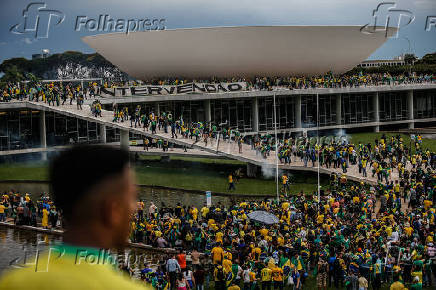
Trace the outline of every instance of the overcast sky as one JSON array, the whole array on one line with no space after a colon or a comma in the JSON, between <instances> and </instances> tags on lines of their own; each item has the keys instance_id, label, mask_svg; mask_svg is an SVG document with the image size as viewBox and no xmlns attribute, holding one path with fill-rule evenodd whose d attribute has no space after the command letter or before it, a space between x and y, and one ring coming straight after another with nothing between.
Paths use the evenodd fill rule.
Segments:
<instances>
[{"instance_id":1,"label":"overcast sky","mask_svg":"<svg viewBox=\"0 0 436 290\"><path fill-rule=\"evenodd\" d=\"M11 57L23 57L30 58L32 54L38 53L43 49L50 49L51 53L56 53L68 50L75 50L88 53L94 51L81 41L82 36L106 32L90 31L82 28L79 32L74 30L78 15L97 20L99 15L109 15L114 19L165 19L166 29L219 26L262 25L362 25L372 22L372 11L383 1L365 0L253 0L152 0L76 0L72 1L60 0L37 1L11 0L0 0L0 62ZM427 18L432 15L436 24L436 0L400 0L387 2L395 2L396 8L412 12L416 19L410 24L401 28L397 38L390 39L370 57L371 59L390 58L404 53L410 50L420 57L427 53L436 52L436 27L432 27L431 31L426 31ZM58 18L54 16L49 29L48 38L35 39L34 33L28 32L21 34L15 34L10 32L11 27L16 24L23 23L23 11L28 4L35 2L44 2L47 9L61 11L65 16L64 21L58 25L53 25ZM404 17L399 25L403 26L408 19ZM381 12L378 19L384 19L386 15ZM396 17L392 17L393 22L397 22Z\"/></svg>"}]
</instances>

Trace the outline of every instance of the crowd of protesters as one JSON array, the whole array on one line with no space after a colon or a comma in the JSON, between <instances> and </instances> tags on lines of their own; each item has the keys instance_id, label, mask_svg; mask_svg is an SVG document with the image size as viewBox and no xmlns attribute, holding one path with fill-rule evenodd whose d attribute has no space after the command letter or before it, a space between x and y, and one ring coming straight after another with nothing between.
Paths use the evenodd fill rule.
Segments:
<instances>
[{"instance_id":1,"label":"crowd of protesters","mask_svg":"<svg viewBox=\"0 0 436 290\"><path fill-rule=\"evenodd\" d=\"M285 89L300 89L323 88L335 88L358 87L374 86L391 85L391 86L398 85L415 84L432 83L436 83L436 77L432 74L424 74L418 75L414 73L409 75L404 74L394 75L387 73L380 73L366 74L360 73L351 75L347 74L341 75L335 75L330 72L323 75L309 77L305 76L275 77L265 77L257 76L252 79L242 78L238 78L224 79L214 78L202 80L192 80L175 78L163 80L151 80L147 82L153 85L183 85L191 82L204 83L235 82L243 82L247 83L247 90L262 90ZM116 87L141 86L139 82L105 82L104 87Z\"/></svg>"},{"instance_id":2,"label":"crowd of protesters","mask_svg":"<svg viewBox=\"0 0 436 290\"><path fill-rule=\"evenodd\" d=\"M254 81L249 83L251 88L259 90L271 90L276 88L299 89L324 88L345 88L373 86L392 85L390 86L411 84L434 83L436 82L436 77L432 75L413 75L409 76L403 75L391 75L387 73L381 74L361 74L336 76L330 73L321 76L305 77L277 77L273 78L261 77L256 77Z\"/></svg>"},{"instance_id":3,"label":"crowd of protesters","mask_svg":"<svg viewBox=\"0 0 436 290\"><path fill-rule=\"evenodd\" d=\"M133 222L131 240L159 247L183 248L186 252L200 252L204 254L204 261L198 265L187 266L185 254L181 253L156 271L148 271L147 279L158 288L163 285L195 285L195 272L206 270L206 279L218 289L243 287L245 289L268 288L281 289L289 285L298 290L305 285L307 276L316 275L319 289L333 285L337 288L358 289L379 289L383 283L392 283L392 289L403 289L406 284L417 290L424 285L431 286L436 265L436 249L434 245L436 214L435 202L436 178L434 153L422 148L421 136L417 136L413 143L414 148L408 148L401 136L383 137L374 144L362 144L333 143L315 148L315 156L319 155L323 166L341 167L343 163L358 166L364 177L365 161L369 164L377 163L377 166L371 166L373 175L380 175L377 185L350 184L345 174L332 174L330 188L322 193L320 202L316 198L316 194L288 196L289 185L287 174L282 176L284 191L280 201L244 202L227 207L221 206L197 208L179 204L173 208L151 204L149 208L142 202L138 202L138 213ZM276 215L280 222L268 227L251 222L247 215L253 210L263 210ZM302 141L302 150L295 150L295 158L306 158L302 154L310 143ZM382 171L399 170L398 179L394 179ZM178 261L179 266L168 267Z\"/></svg>"},{"instance_id":4,"label":"crowd of protesters","mask_svg":"<svg viewBox=\"0 0 436 290\"><path fill-rule=\"evenodd\" d=\"M397 75L390 75L389 73L365 74L361 73L352 75L335 75L329 72L323 75L309 77L305 76L275 77L255 77L252 79L241 78L223 79L214 78L206 80L188 80L184 79L150 80L148 83L155 85L181 85L191 82L208 83L231 82L243 82L247 83L247 90L303 89L324 88L343 88L390 85L391 86L413 84L436 83L436 76L429 74L416 75L415 73L408 75L403 74ZM19 100L27 99L33 101L41 101L58 106L67 102L71 105L74 100L79 106L87 96L92 97L100 94L101 87L96 83L88 83L86 88L81 85L70 83L66 84L58 83L37 83L36 82L19 85L15 83L9 83L0 89L2 92L0 96L0 102L7 102L14 99ZM135 82L126 82L104 81L103 88L118 87L137 86L142 84Z\"/></svg>"},{"instance_id":5,"label":"crowd of protesters","mask_svg":"<svg viewBox=\"0 0 436 290\"><path fill-rule=\"evenodd\" d=\"M0 221L5 222L3 221L12 220L17 225L40 226L44 228L53 228L60 227L61 223L60 213L59 213L47 194L41 194L39 199L36 202L31 199L31 195L27 193L25 194L21 194L17 191L3 192L0 202Z\"/></svg>"},{"instance_id":6,"label":"crowd of protesters","mask_svg":"<svg viewBox=\"0 0 436 290\"><path fill-rule=\"evenodd\" d=\"M85 99L93 97L100 94L100 86L96 83L89 82L86 87L81 84L77 84L69 83L65 84L61 82L39 83L32 82L26 84L8 83L5 87L1 88L2 93L0 97L0 102L8 102L12 100L27 100L37 102L43 102L53 106L58 106L66 104L72 105L74 101L78 109L81 109Z\"/></svg>"},{"instance_id":7,"label":"crowd of protesters","mask_svg":"<svg viewBox=\"0 0 436 290\"><path fill-rule=\"evenodd\" d=\"M436 182L434 171L430 175L416 181L422 184L417 201L413 206L409 204L410 188L400 186L400 192L391 184L381 183L375 186L344 182L333 175L329 188L322 193L320 201L313 195L281 196L280 202L273 200L235 203L227 207L219 204L215 206L198 208L179 204L175 207L166 207L163 203L159 209L153 202L148 206L139 200L137 213L132 223L131 240L162 248L168 247L181 249L179 254L162 261L156 269L144 269L143 278L162 290L169 283L171 288L187 287L191 289L216 288L273 289L315 287L308 278L316 275L318 289L325 289L332 285L339 289L366 289L370 286L378 290L383 284L431 286L436 272L436 249L434 245L436 214L434 193ZM267 226L250 220L247 215L254 210L262 210L273 214L279 219L279 223ZM386 199L379 206L376 201ZM365 288L358 287L366 284Z\"/></svg>"},{"instance_id":8,"label":"crowd of protesters","mask_svg":"<svg viewBox=\"0 0 436 290\"><path fill-rule=\"evenodd\" d=\"M331 174L330 185L322 189L319 201L316 193L301 193L288 196L289 187L287 174L282 175L283 190L279 201L270 199L233 203L226 206L219 204L198 208L180 203L173 207L138 201L136 215L132 218L130 241L138 243L143 243L159 248L177 248L178 254L167 257L162 256L159 265L139 265L142 279L158 289L253 289L315 288L324 289L331 286L340 289L378 289L390 285L391 289L402 289L406 286L416 289L426 286L433 286L436 272L436 211L435 202L436 178L434 152L427 155L417 135L412 152L398 135L390 138L384 136L373 145L338 143L333 142L325 148L335 156L338 149L341 160L358 167L364 155L371 162L386 163L381 166L395 170L402 169L398 179L380 178L376 185L348 182L346 174ZM35 224L36 217L40 218L42 227L55 227L59 216L51 202L46 196L41 196L35 206L29 196L11 192L3 195L0 214L13 218L17 224ZM249 214L257 209L277 216L278 223L267 225L250 219ZM341 166L341 162L330 161L324 154L321 146L317 150L324 166ZM298 146L312 146L303 140ZM296 158L301 158L297 150Z\"/></svg>"},{"instance_id":9,"label":"crowd of protesters","mask_svg":"<svg viewBox=\"0 0 436 290\"><path fill-rule=\"evenodd\" d=\"M237 143L241 154L242 143L250 143L252 149L265 158L276 153L281 163L290 163L298 158L307 166L315 166L318 161L322 167L342 168L343 175L332 174L329 187L323 189L318 201L317 194L305 193L290 196L286 194L289 186L287 174L282 176L283 194L279 200L246 201L225 206L220 204L200 208L179 204L174 207L150 205L138 200L136 215L132 217L130 240L160 248L176 248L178 253L162 260L157 267L143 266L141 278L158 289L250 289L315 288L312 277L316 277L316 288L323 289L333 286L339 289L381 289L382 285L387 285L393 289L420 289L424 286L433 286L436 273L436 196L436 154L423 147L420 135L413 141L413 148L409 148L401 136L382 137L373 144L354 144L332 141L313 144L308 138L300 141L289 139L277 140L270 135L249 137L229 128L201 122L185 122L181 116L177 118L168 112L142 112L140 107L131 110L114 106L114 122L130 122L131 126L139 127L145 130L171 132L173 138L191 138L204 143L224 141ZM60 225L59 214L48 197L43 195L35 204L28 194L4 193L0 205L0 221L10 218L17 224L37 226L40 218L42 228L54 228ZM23 94L35 101L43 101L53 105L75 100L80 107L83 89L67 85L63 88L48 84L31 92L16 91L8 97L21 99ZM363 177L372 174L379 182L375 185L348 182L346 175L348 166L357 166ZM255 210L262 210L277 217L279 222L269 225L251 220L248 215ZM320 85L342 83L325 79L313 82ZM98 115L99 102L94 102L91 108ZM398 178L393 178L392 171L398 171ZM396 82L410 82L397 78Z\"/></svg>"}]
</instances>

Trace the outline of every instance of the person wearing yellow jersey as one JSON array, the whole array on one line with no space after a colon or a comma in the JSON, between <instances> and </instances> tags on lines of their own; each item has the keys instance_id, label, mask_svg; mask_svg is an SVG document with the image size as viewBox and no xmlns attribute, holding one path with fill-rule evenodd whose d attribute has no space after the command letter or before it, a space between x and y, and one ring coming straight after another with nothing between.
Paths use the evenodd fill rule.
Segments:
<instances>
[{"instance_id":1,"label":"person wearing yellow jersey","mask_svg":"<svg viewBox=\"0 0 436 290\"><path fill-rule=\"evenodd\" d=\"M204 218L206 218L208 213L209 213L209 208L205 206L201 209L200 213L201 211L201 216Z\"/></svg>"},{"instance_id":2,"label":"person wearing yellow jersey","mask_svg":"<svg viewBox=\"0 0 436 290\"><path fill-rule=\"evenodd\" d=\"M267 234L268 236L268 230L267 229L263 227L263 228L259 230L260 233L264 238Z\"/></svg>"},{"instance_id":3,"label":"person wearing yellow jersey","mask_svg":"<svg viewBox=\"0 0 436 290\"><path fill-rule=\"evenodd\" d=\"M232 270L232 266L233 264L231 260L230 261L227 257L225 258L224 259L222 264L223 268L223 269L226 274L230 272Z\"/></svg>"},{"instance_id":4,"label":"person wearing yellow jersey","mask_svg":"<svg viewBox=\"0 0 436 290\"><path fill-rule=\"evenodd\" d=\"M195 207L193 207L192 210L192 216L195 221L197 221L198 217L198 209Z\"/></svg>"},{"instance_id":5,"label":"person wearing yellow jersey","mask_svg":"<svg viewBox=\"0 0 436 290\"><path fill-rule=\"evenodd\" d=\"M282 236L278 236L277 239L277 243L278 241L279 246L284 246L284 238Z\"/></svg>"},{"instance_id":6,"label":"person wearing yellow jersey","mask_svg":"<svg viewBox=\"0 0 436 290\"><path fill-rule=\"evenodd\" d=\"M213 219L209 219L208 222L208 227L213 227L211 226L215 224L215 220Z\"/></svg>"},{"instance_id":7,"label":"person wearing yellow jersey","mask_svg":"<svg viewBox=\"0 0 436 290\"><path fill-rule=\"evenodd\" d=\"M62 152L52 161L49 171L49 179L51 183L51 193L54 197L56 208L62 210L63 218L67 221L63 238L63 243L52 248L49 255L45 253L39 257L37 265L5 271L0 279L0 290L21 289L94 289L98 290L119 289L152 289L144 285L134 282L129 278L114 271L116 259L110 255L106 249L122 249L125 245L130 229L130 219L136 209L137 190L134 174L129 165L129 155L126 151L105 146L90 146L80 145ZM72 177L80 171L82 175L80 182Z\"/></svg>"},{"instance_id":8,"label":"person wearing yellow jersey","mask_svg":"<svg viewBox=\"0 0 436 290\"><path fill-rule=\"evenodd\" d=\"M217 232L216 235L216 242L219 243L223 243L223 238L224 234L221 232Z\"/></svg>"},{"instance_id":9,"label":"person wearing yellow jersey","mask_svg":"<svg viewBox=\"0 0 436 290\"><path fill-rule=\"evenodd\" d=\"M425 199L423 203L424 203L424 208L426 211L433 205L433 201Z\"/></svg>"},{"instance_id":10,"label":"person wearing yellow jersey","mask_svg":"<svg viewBox=\"0 0 436 290\"><path fill-rule=\"evenodd\" d=\"M290 206L290 203L286 201L282 203L282 208L283 210L287 210Z\"/></svg>"},{"instance_id":11,"label":"person wearing yellow jersey","mask_svg":"<svg viewBox=\"0 0 436 290\"><path fill-rule=\"evenodd\" d=\"M270 267L265 266L261 271L261 285L263 290L267 290L271 289L272 277L272 269L268 268Z\"/></svg>"},{"instance_id":12,"label":"person wearing yellow jersey","mask_svg":"<svg viewBox=\"0 0 436 290\"><path fill-rule=\"evenodd\" d=\"M5 215L5 208L6 208L1 202L0 204L0 222L4 222L6 218Z\"/></svg>"},{"instance_id":13,"label":"person wearing yellow jersey","mask_svg":"<svg viewBox=\"0 0 436 290\"><path fill-rule=\"evenodd\" d=\"M233 283L226 289L229 290L240 290L240 288L237 284Z\"/></svg>"},{"instance_id":14,"label":"person wearing yellow jersey","mask_svg":"<svg viewBox=\"0 0 436 290\"><path fill-rule=\"evenodd\" d=\"M354 196L353 198L353 202L354 204L358 204L360 202L360 198L358 196Z\"/></svg>"},{"instance_id":15,"label":"person wearing yellow jersey","mask_svg":"<svg viewBox=\"0 0 436 290\"><path fill-rule=\"evenodd\" d=\"M224 251L222 248L220 243L218 243L218 245L213 248L211 252L213 263L215 265L221 265L224 257Z\"/></svg>"},{"instance_id":16,"label":"person wearing yellow jersey","mask_svg":"<svg viewBox=\"0 0 436 290\"><path fill-rule=\"evenodd\" d=\"M284 192L288 192L289 191L289 187L288 178L287 174L283 174L282 178L282 182L283 190Z\"/></svg>"},{"instance_id":17,"label":"person wearing yellow jersey","mask_svg":"<svg viewBox=\"0 0 436 290\"><path fill-rule=\"evenodd\" d=\"M322 224L324 220L324 216L325 215L321 214L317 216L317 222L318 224Z\"/></svg>"},{"instance_id":18,"label":"person wearing yellow jersey","mask_svg":"<svg viewBox=\"0 0 436 290\"><path fill-rule=\"evenodd\" d=\"M251 287L252 289L256 289L256 285L257 281L256 274L255 272L251 270L249 273Z\"/></svg>"},{"instance_id":19,"label":"person wearing yellow jersey","mask_svg":"<svg viewBox=\"0 0 436 290\"><path fill-rule=\"evenodd\" d=\"M257 246L253 248L251 252L252 256L252 258L256 261L258 261L260 257L260 255L262 252L261 248L258 246Z\"/></svg>"},{"instance_id":20,"label":"person wearing yellow jersey","mask_svg":"<svg viewBox=\"0 0 436 290\"><path fill-rule=\"evenodd\" d=\"M406 288L402 282L400 280L400 275L396 276L394 276L395 282L392 283L389 289L392 290L406 290L409 288Z\"/></svg>"},{"instance_id":21,"label":"person wearing yellow jersey","mask_svg":"<svg viewBox=\"0 0 436 290\"><path fill-rule=\"evenodd\" d=\"M324 206L324 211L326 215L330 210L330 205L326 204Z\"/></svg>"},{"instance_id":22,"label":"person wearing yellow jersey","mask_svg":"<svg viewBox=\"0 0 436 290\"><path fill-rule=\"evenodd\" d=\"M44 228L48 228L48 218L49 212L45 207L42 212L43 216L42 215L41 226Z\"/></svg>"},{"instance_id":23,"label":"person wearing yellow jersey","mask_svg":"<svg viewBox=\"0 0 436 290\"><path fill-rule=\"evenodd\" d=\"M228 187L228 191L232 190L236 190L234 182L232 173L231 172L228 176L228 182L229 186Z\"/></svg>"},{"instance_id":24,"label":"person wearing yellow jersey","mask_svg":"<svg viewBox=\"0 0 436 290\"><path fill-rule=\"evenodd\" d=\"M283 289L283 269L281 268L276 264L272 271L271 276L272 274L272 279L274 287L274 289Z\"/></svg>"}]
</instances>

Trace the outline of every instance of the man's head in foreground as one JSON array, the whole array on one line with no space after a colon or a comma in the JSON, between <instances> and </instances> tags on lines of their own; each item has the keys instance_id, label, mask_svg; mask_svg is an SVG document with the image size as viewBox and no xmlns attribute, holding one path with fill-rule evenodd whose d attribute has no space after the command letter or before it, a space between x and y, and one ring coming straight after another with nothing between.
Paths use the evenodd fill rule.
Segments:
<instances>
[{"instance_id":1,"label":"man's head in foreground","mask_svg":"<svg viewBox=\"0 0 436 290\"><path fill-rule=\"evenodd\" d=\"M66 223L66 231L64 235L64 242L73 245L86 246L98 248L120 248L125 244L129 231L129 220L135 209L137 196L134 174L129 165L129 156L127 151L106 146L88 146L80 145L62 152L52 161L50 168L51 192L57 207L61 209Z\"/></svg>"},{"instance_id":2,"label":"man's head in foreground","mask_svg":"<svg viewBox=\"0 0 436 290\"><path fill-rule=\"evenodd\" d=\"M114 259L101 255L101 250L105 249L120 248L125 244L129 229L129 221L136 204L136 191L134 177L129 166L128 152L117 149L100 146L78 146L60 153L53 161L50 166L51 190L56 206L61 209L66 220L66 231L63 238L65 245L57 245L41 255L32 263L18 269L10 269L0 279L0 290L61 289L67 290L84 289L106 290L119 289L128 290L144 289L144 284L136 283L126 276L120 275L112 268Z\"/></svg>"}]
</instances>

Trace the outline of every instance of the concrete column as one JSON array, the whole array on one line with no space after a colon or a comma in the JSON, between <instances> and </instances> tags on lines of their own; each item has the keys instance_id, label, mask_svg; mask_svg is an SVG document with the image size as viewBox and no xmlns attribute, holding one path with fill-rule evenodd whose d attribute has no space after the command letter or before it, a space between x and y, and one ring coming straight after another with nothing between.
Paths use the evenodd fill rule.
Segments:
<instances>
[{"instance_id":1,"label":"concrete column","mask_svg":"<svg viewBox=\"0 0 436 290\"><path fill-rule=\"evenodd\" d=\"M40 140L41 148L47 148L46 133L46 132L45 111L40 111L39 127L40 131ZM47 153L46 151L41 153L41 159L43 160L47 160Z\"/></svg>"},{"instance_id":2,"label":"concrete column","mask_svg":"<svg viewBox=\"0 0 436 290\"><path fill-rule=\"evenodd\" d=\"M336 97L336 123L337 125L341 125L342 121L342 116L341 112L342 112L341 108L342 108L341 104L342 98L341 94L337 94Z\"/></svg>"},{"instance_id":3,"label":"concrete column","mask_svg":"<svg viewBox=\"0 0 436 290\"><path fill-rule=\"evenodd\" d=\"M410 120L414 120L414 101L413 90L411 90L407 92L407 101L408 119ZM409 129L414 129L414 122L410 122L412 123L409 123Z\"/></svg>"},{"instance_id":4,"label":"concrete column","mask_svg":"<svg viewBox=\"0 0 436 290\"><path fill-rule=\"evenodd\" d=\"M378 92L375 92L373 96L373 100L374 116L374 122L380 122L379 111L379 97ZM379 125L376 125L374 128L374 132L379 132L380 130Z\"/></svg>"},{"instance_id":5,"label":"concrete column","mask_svg":"<svg viewBox=\"0 0 436 290\"><path fill-rule=\"evenodd\" d=\"M122 149L129 150L129 131L127 130L122 130L121 128L120 133L120 145Z\"/></svg>"},{"instance_id":6,"label":"concrete column","mask_svg":"<svg viewBox=\"0 0 436 290\"><path fill-rule=\"evenodd\" d=\"M154 111L155 115L159 116L160 114L160 112L159 103L155 103L154 106Z\"/></svg>"},{"instance_id":7,"label":"concrete column","mask_svg":"<svg viewBox=\"0 0 436 290\"><path fill-rule=\"evenodd\" d=\"M106 126L103 124L98 125L100 126L100 142L104 144L107 142L106 139Z\"/></svg>"},{"instance_id":8,"label":"concrete column","mask_svg":"<svg viewBox=\"0 0 436 290\"><path fill-rule=\"evenodd\" d=\"M252 131L255 132L259 132L259 115L258 100L256 96L252 101Z\"/></svg>"},{"instance_id":9,"label":"concrete column","mask_svg":"<svg viewBox=\"0 0 436 290\"><path fill-rule=\"evenodd\" d=\"M250 163L247 163L247 177L250 177L255 178L257 176L258 166Z\"/></svg>"},{"instance_id":10,"label":"concrete column","mask_svg":"<svg viewBox=\"0 0 436 290\"><path fill-rule=\"evenodd\" d=\"M206 122L211 122L211 109L210 100L204 100L204 103L205 119Z\"/></svg>"},{"instance_id":11,"label":"concrete column","mask_svg":"<svg viewBox=\"0 0 436 290\"><path fill-rule=\"evenodd\" d=\"M302 128L302 124L301 107L301 95L297 95L296 97L295 108L295 128Z\"/></svg>"}]
</instances>

